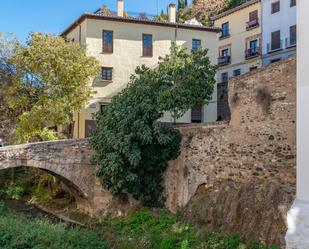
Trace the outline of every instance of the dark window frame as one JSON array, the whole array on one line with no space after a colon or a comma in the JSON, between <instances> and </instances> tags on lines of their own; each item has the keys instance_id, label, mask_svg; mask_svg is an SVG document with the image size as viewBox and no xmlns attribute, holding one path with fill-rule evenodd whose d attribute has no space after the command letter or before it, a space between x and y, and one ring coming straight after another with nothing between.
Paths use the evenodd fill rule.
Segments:
<instances>
[{"instance_id":1,"label":"dark window frame","mask_svg":"<svg viewBox=\"0 0 309 249\"><path fill-rule=\"evenodd\" d=\"M290 43L290 45L296 45L297 41L297 25L293 25L289 27Z\"/></svg>"},{"instance_id":2,"label":"dark window frame","mask_svg":"<svg viewBox=\"0 0 309 249\"><path fill-rule=\"evenodd\" d=\"M224 22L226 23L222 23L221 27L222 29L221 34L221 38L229 37L230 36L229 23L230 22ZM226 27L228 28L223 28Z\"/></svg>"},{"instance_id":3,"label":"dark window frame","mask_svg":"<svg viewBox=\"0 0 309 249\"><path fill-rule=\"evenodd\" d=\"M296 6L296 0L290 0L290 7L292 7Z\"/></svg>"},{"instance_id":4,"label":"dark window frame","mask_svg":"<svg viewBox=\"0 0 309 249\"><path fill-rule=\"evenodd\" d=\"M281 0L274 2L271 4L271 14L274 14L280 12L281 7L280 4L281 6L280 1Z\"/></svg>"},{"instance_id":5,"label":"dark window frame","mask_svg":"<svg viewBox=\"0 0 309 249\"><path fill-rule=\"evenodd\" d=\"M240 68L238 69L233 70L233 76L236 77L240 75L241 75L241 69Z\"/></svg>"},{"instance_id":6,"label":"dark window frame","mask_svg":"<svg viewBox=\"0 0 309 249\"><path fill-rule=\"evenodd\" d=\"M278 30L271 33L271 51L277 50L282 48L281 39L281 30ZM280 35L277 35L278 34ZM278 39L275 39L276 38Z\"/></svg>"},{"instance_id":7,"label":"dark window frame","mask_svg":"<svg viewBox=\"0 0 309 249\"><path fill-rule=\"evenodd\" d=\"M103 53L113 53L114 43L114 32L110 30L103 30L102 33L102 49ZM110 43L108 40L109 38L105 36L109 34L111 34L112 37L110 38L112 39Z\"/></svg>"},{"instance_id":8,"label":"dark window frame","mask_svg":"<svg viewBox=\"0 0 309 249\"><path fill-rule=\"evenodd\" d=\"M223 57L230 56L230 49L228 48L223 49L221 51L221 55L219 56ZM227 54L225 54L225 51L227 51Z\"/></svg>"},{"instance_id":9,"label":"dark window frame","mask_svg":"<svg viewBox=\"0 0 309 249\"><path fill-rule=\"evenodd\" d=\"M142 36L142 51L143 57L152 57L153 55L153 36L154 35L150 34L143 33ZM149 41L149 37L151 38ZM149 43L150 41L150 45Z\"/></svg>"},{"instance_id":10,"label":"dark window frame","mask_svg":"<svg viewBox=\"0 0 309 249\"><path fill-rule=\"evenodd\" d=\"M104 81L112 81L113 79L113 68L111 67L102 67L101 70L101 79ZM109 73L104 73L104 70L107 70L111 72Z\"/></svg>"},{"instance_id":11,"label":"dark window frame","mask_svg":"<svg viewBox=\"0 0 309 249\"><path fill-rule=\"evenodd\" d=\"M228 82L229 76L228 72L224 72L222 73L221 74L221 83L225 83Z\"/></svg>"},{"instance_id":12,"label":"dark window frame","mask_svg":"<svg viewBox=\"0 0 309 249\"><path fill-rule=\"evenodd\" d=\"M192 52L194 52L198 50L202 45L201 39L192 39Z\"/></svg>"}]
</instances>

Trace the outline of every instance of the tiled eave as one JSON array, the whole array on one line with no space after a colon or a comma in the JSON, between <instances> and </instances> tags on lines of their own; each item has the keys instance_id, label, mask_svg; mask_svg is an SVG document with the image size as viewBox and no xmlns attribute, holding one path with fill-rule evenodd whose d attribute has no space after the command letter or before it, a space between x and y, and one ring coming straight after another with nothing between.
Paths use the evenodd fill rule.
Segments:
<instances>
[{"instance_id":1,"label":"tiled eave","mask_svg":"<svg viewBox=\"0 0 309 249\"><path fill-rule=\"evenodd\" d=\"M62 32L61 36L65 36L84 21L84 20L89 19L101 20L119 22L130 23L148 25L167 27L172 27L182 29L196 30L208 32L213 32L218 33L222 30L220 28L204 26L194 25L183 24L167 22L163 22L150 20L142 20L137 18L129 17L108 16L97 14L92 14L86 13L82 15L77 19L77 20L66 29Z\"/></svg>"},{"instance_id":2,"label":"tiled eave","mask_svg":"<svg viewBox=\"0 0 309 249\"><path fill-rule=\"evenodd\" d=\"M234 13L240 10L248 7L252 5L260 2L262 0L250 0L252 1L248 1L238 6L226 11L212 17L211 18L212 21L214 21L229 15Z\"/></svg>"}]
</instances>

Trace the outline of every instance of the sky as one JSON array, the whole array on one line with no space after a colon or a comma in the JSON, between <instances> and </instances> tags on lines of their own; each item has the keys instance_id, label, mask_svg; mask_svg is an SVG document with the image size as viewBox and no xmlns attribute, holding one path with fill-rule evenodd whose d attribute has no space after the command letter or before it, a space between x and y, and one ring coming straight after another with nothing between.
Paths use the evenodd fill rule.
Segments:
<instances>
[{"instance_id":1,"label":"sky","mask_svg":"<svg viewBox=\"0 0 309 249\"><path fill-rule=\"evenodd\" d=\"M84 12L92 12L104 5L108 6L112 10L116 10L116 0L0 0L0 33L12 33L24 42L29 32L39 32L55 34L59 34L74 21ZM141 12L145 12L149 14L157 14L157 9L160 14L161 10L166 11L168 4L172 2L176 2L176 0L124 0L125 8L126 11Z\"/></svg>"}]
</instances>

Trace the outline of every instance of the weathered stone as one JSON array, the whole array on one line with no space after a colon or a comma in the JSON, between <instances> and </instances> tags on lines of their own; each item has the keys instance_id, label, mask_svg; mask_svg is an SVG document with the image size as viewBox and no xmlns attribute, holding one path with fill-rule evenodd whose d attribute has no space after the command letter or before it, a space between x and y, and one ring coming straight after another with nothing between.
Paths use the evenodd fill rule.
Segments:
<instances>
[{"instance_id":1,"label":"weathered stone","mask_svg":"<svg viewBox=\"0 0 309 249\"><path fill-rule=\"evenodd\" d=\"M284 237L286 230L285 217L294 197L296 184L296 129L295 125L296 77L296 65L294 58L289 60L274 64L265 69L261 69L236 78L232 78L229 82L229 95L231 115L230 123L179 128L185 139L191 133L190 147L183 147L182 152L178 159L170 163L170 167L166 173L166 204L169 209L175 212L181 207L187 206L185 214L193 221L201 221L213 231L219 231L223 229L226 233L239 234L245 241L255 240L268 243L284 244ZM198 192L199 186L207 186L202 192ZM200 210L192 211L192 206L199 206ZM198 201L204 197L209 201L203 202ZM236 188L232 188L231 181L235 183ZM199 149L193 153L192 147ZM267 85L267 92L262 90ZM196 215L196 219L190 217ZM230 188L226 189L227 184Z\"/></svg>"}]
</instances>

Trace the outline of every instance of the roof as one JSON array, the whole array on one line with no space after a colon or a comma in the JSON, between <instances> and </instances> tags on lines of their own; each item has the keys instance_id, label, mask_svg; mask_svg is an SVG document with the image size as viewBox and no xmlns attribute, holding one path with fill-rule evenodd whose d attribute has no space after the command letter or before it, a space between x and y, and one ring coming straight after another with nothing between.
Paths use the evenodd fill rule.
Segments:
<instances>
[{"instance_id":1,"label":"roof","mask_svg":"<svg viewBox=\"0 0 309 249\"><path fill-rule=\"evenodd\" d=\"M131 23L149 25L159 26L166 27L173 27L183 29L197 30L202 31L215 32L217 33L221 31L221 28L212 27L195 25L166 22L159 21L146 19L141 19L133 17L128 17L110 16L99 14L93 13L95 14L84 13L72 24L66 29L62 32L61 36L65 36L66 35L85 20L88 19L104 20L109 21L120 22Z\"/></svg>"},{"instance_id":2,"label":"roof","mask_svg":"<svg viewBox=\"0 0 309 249\"><path fill-rule=\"evenodd\" d=\"M247 0L246 2L240 5L226 11L212 17L211 16L211 20L213 20L214 21L229 15L240 10L250 6L257 3L261 1L262 0Z\"/></svg>"}]
</instances>

